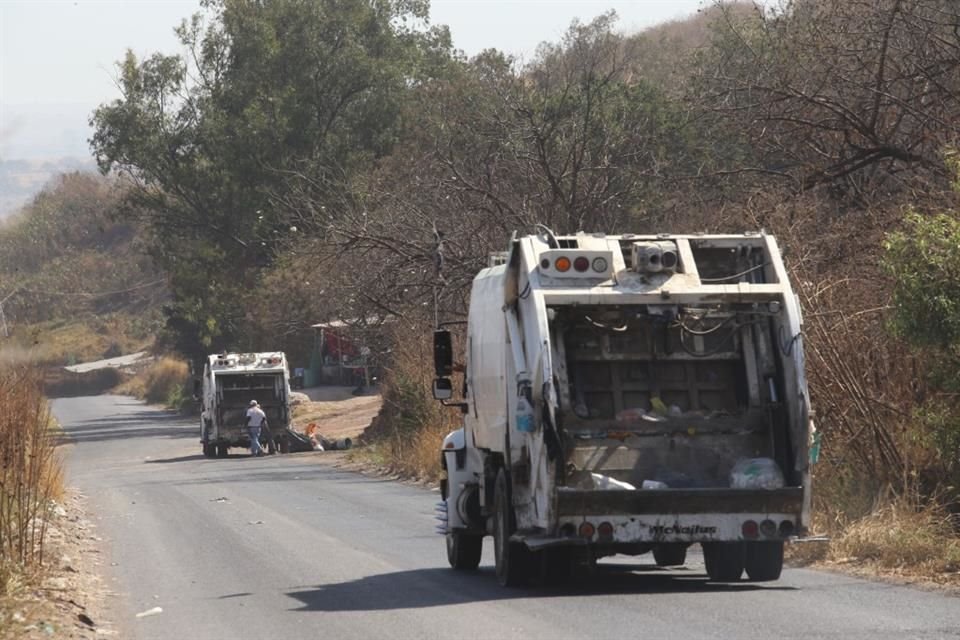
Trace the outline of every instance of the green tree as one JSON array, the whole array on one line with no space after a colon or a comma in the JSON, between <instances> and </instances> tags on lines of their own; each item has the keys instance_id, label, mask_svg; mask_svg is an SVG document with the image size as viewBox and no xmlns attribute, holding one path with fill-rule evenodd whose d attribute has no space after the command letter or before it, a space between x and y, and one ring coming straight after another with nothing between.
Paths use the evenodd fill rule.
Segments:
<instances>
[{"instance_id":1,"label":"green tree","mask_svg":"<svg viewBox=\"0 0 960 640\"><path fill-rule=\"evenodd\" d=\"M894 332L922 351L927 361L933 387L938 392L915 411L916 419L924 428L922 434L939 456L947 472L960 472L960 405L956 400L960 385L960 213L954 210L926 216L912 209L906 216L903 229L888 235L885 244L884 267L893 279L893 311L891 322ZM948 155L948 164L956 177L954 187L960 194L960 157L955 152Z\"/></svg>"},{"instance_id":2,"label":"green tree","mask_svg":"<svg viewBox=\"0 0 960 640\"><path fill-rule=\"evenodd\" d=\"M278 241L288 227L282 203L291 181L310 191L313 201L322 202L343 189L352 175L392 149L405 94L446 57L450 42L445 29L422 29L429 5L423 0L273 0L203 0L204 11L176 29L187 54L183 56L152 55L141 61L129 52L118 68L122 98L98 108L91 119L95 130L91 143L102 171L118 171L131 177L137 185L130 201L147 214L155 235L154 255L170 271L174 299L168 310L175 346L193 355L242 340L246 314L257 311L246 293L255 287L260 270L271 263Z\"/></svg>"}]
</instances>

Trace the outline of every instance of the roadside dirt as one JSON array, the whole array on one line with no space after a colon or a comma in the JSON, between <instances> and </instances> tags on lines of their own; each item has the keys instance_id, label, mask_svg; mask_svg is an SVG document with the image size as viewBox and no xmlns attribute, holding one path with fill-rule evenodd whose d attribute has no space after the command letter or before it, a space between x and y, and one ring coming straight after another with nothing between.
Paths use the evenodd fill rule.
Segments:
<instances>
[{"instance_id":1,"label":"roadside dirt","mask_svg":"<svg viewBox=\"0 0 960 640\"><path fill-rule=\"evenodd\" d=\"M88 516L85 498L74 490L68 490L63 500L54 507L55 514L48 527L44 566L39 581L39 586L25 591L11 607L10 637L28 640L45 638L88 639L121 636L112 623L109 608L110 593L101 578L103 561L100 548L101 540Z\"/></svg>"},{"instance_id":2,"label":"roadside dirt","mask_svg":"<svg viewBox=\"0 0 960 640\"><path fill-rule=\"evenodd\" d=\"M370 424L379 411L382 403L380 395L370 395L354 396L352 387L326 386L306 389L299 392L307 396L310 400L295 404L293 411L293 428L303 434L310 423L316 424L318 432L325 438L332 440L346 438L357 439Z\"/></svg>"}]
</instances>

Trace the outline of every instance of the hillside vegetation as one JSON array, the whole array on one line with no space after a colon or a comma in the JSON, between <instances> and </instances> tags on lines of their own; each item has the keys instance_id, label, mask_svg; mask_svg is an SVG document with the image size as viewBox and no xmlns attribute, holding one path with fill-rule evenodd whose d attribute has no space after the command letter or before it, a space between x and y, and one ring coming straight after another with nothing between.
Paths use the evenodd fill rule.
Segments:
<instances>
[{"instance_id":1,"label":"hillside vegetation","mask_svg":"<svg viewBox=\"0 0 960 640\"><path fill-rule=\"evenodd\" d=\"M67 173L54 180L17 214L0 225L0 296L8 337L0 326L0 355L6 361L26 360L59 365L128 353L152 343L152 336L159 327L159 307L165 296L165 280L149 255L149 242L137 224L120 219L124 186L95 174Z\"/></svg>"}]
</instances>

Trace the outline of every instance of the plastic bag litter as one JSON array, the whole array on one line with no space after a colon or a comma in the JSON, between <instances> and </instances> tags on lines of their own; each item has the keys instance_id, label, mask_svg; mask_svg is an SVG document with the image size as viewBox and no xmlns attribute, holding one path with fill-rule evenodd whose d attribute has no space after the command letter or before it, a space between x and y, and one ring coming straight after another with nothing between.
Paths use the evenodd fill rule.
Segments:
<instances>
[{"instance_id":1,"label":"plastic bag litter","mask_svg":"<svg viewBox=\"0 0 960 640\"><path fill-rule=\"evenodd\" d=\"M646 414L645 410L641 408L629 408L621 411L616 414L615 419L616 421L621 423L628 422L636 422L642 420Z\"/></svg>"},{"instance_id":2,"label":"plastic bag litter","mask_svg":"<svg viewBox=\"0 0 960 640\"><path fill-rule=\"evenodd\" d=\"M643 489L668 489L669 487L666 483L654 480L643 480L641 487Z\"/></svg>"},{"instance_id":3,"label":"plastic bag litter","mask_svg":"<svg viewBox=\"0 0 960 640\"><path fill-rule=\"evenodd\" d=\"M785 483L782 471L774 460L766 458L739 459L730 472L730 487L740 489L775 489L782 488Z\"/></svg>"},{"instance_id":4,"label":"plastic bag litter","mask_svg":"<svg viewBox=\"0 0 960 640\"><path fill-rule=\"evenodd\" d=\"M617 413L615 417L616 422L621 423L633 423L645 421L648 422L663 422L668 419L664 416L637 408L623 410Z\"/></svg>"},{"instance_id":5,"label":"plastic bag litter","mask_svg":"<svg viewBox=\"0 0 960 640\"><path fill-rule=\"evenodd\" d=\"M621 481L611 477L596 473L590 473L595 489L604 490L636 490L635 486L629 483Z\"/></svg>"}]
</instances>

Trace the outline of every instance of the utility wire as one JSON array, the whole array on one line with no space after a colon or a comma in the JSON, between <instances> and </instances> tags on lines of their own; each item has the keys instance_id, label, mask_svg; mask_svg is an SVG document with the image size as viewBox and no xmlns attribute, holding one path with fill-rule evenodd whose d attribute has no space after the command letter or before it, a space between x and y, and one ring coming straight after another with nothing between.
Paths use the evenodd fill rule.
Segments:
<instances>
[{"instance_id":1,"label":"utility wire","mask_svg":"<svg viewBox=\"0 0 960 640\"><path fill-rule=\"evenodd\" d=\"M94 292L71 292L47 291L32 289L21 287L19 291L41 295L62 296L71 296L95 298L130 292L156 285L165 282L166 278L163 278L124 289L110 291Z\"/></svg>"}]
</instances>

